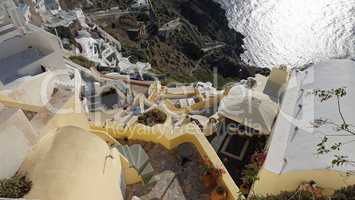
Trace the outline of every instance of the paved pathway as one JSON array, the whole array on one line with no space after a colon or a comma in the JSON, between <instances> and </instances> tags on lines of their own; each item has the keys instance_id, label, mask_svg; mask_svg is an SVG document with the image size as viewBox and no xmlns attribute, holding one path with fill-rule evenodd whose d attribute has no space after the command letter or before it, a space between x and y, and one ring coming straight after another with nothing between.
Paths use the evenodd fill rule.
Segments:
<instances>
[{"instance_id":1,"label":"paved pathway","mask_svg":"<svg viewBox=\"0 0 355 200\"><path fill-rule=\"evenodd\" d=\"M209 195L211 191L208 191L202 184L201 178L203 171L202 161L198 152L192 144L185 144L183 148L188 148L192 152L191 161L186 162L182 165L178 150L176 149L170 151L164 148L163 146L151 143L133 141L129 141L128 145L137 143L141 144L151 159L150 160L155 172L155 179L160 180L156 184L140 185L142 184L131 185L127 187L127 200L131 200L133 195L137 196L145 200L145 195L149 194L149 197L156 196L161 196L165 198L159 198L157 199L176 200L209 200ZM125 144L126 141L120 140L120 144ZM160 186L159 192L155 192L148 194L152 191L157 191ZM164 190L165 195L161 195ZM170 188L166 186L170 184Z\"/></svg>"},{"instance_id":2,"label":"paved pathway","mask_svg":"<svg viewBox=\"0 0 355 200\"><path fill-rule=\"evenodd\" d=\"M140 197L141 200L161 199L172 200L184 200L186 199L184 195L181 187L179 182L176 177L175 173L167 170L153 177L150 184L154 184L154 186L149 193Z\"/></svg>"}]
</instances>

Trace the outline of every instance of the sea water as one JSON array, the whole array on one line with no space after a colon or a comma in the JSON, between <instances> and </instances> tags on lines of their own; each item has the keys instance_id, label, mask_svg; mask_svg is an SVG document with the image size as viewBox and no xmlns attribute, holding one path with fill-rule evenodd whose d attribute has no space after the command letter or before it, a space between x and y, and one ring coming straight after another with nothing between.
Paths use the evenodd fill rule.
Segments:
<instances>
[{"instance_id":1,"label":"sea water","mask_svg":"<svg viewBox=\"0 0 355 200\"><path fill-rule=\"evenodd\" d=\"M244 47L247 51L241 56L244 61L260 67L270 67L274 65L285 64L291 66L298 66L332 58L337 58L354 57L355 53L355 0L214 0L220 3L225 10L230 26L244 35Z\"/></svg>"}]
</instances>

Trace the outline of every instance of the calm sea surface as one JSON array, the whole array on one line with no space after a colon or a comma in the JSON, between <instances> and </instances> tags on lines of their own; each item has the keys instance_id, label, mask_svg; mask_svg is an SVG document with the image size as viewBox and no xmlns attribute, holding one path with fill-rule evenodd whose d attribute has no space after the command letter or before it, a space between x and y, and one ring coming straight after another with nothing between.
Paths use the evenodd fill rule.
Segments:
<instances>
[{"instance_id":1,"label":"calm sea surface","mask_svg":"<svg viewBox=\"0 0 355 200\"><path fill-rule=\"evenodd\" d=\"M355 57L355 0L214 0L220 3L227 13L227 17L232 27L246 36L245 41L245 47L246 51L243 56L243 60L261 67L268 67L279 64L287 64L291 66L297 66L330 58L334 58Z\"/></svg>"}]
</instances>

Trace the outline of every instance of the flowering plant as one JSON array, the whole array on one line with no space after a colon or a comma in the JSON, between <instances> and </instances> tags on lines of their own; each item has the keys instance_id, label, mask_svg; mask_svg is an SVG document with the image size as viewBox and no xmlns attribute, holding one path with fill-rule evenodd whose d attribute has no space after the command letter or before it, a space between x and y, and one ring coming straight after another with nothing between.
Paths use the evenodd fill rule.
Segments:
<instances>
[{"instance_id":1,"label":"flowering plant","mask_svg":"<svg viewBox=\"0 0 355 200\"><path fill-rule=\"evenodd\" d=\"M203 160L204 164L203 162L203 167L205 174L206 175L210 175L215 177L219 177L223 175L224 173L225 175L225 170L222 168L218 168L214 167L211 161L207 158L206 158Z\"/></svg>"},{"instance_id":2,"label":"flowering plant","mask_svg":"<svg viewBox=\"0 0 355 200\"><path fill-rule=\"evenodd\" d=\"M258 151L254 153L251 158L251 162L257 164L255 165L259 168L261 168L266 158L266 154L267 156L266 152L262 151Z\"/></svg>"},{"instance_id":3,"label":"flowering plant","mask_svg":"<svg viewBox=\"0 0 355 200\"><path fill-rule=\"evenodd\" d=\"M251 186L254 182L258 180L258 176L257 178L258 173L264 162L266 158L266 152L262 151L256 151L251 157L250 161L251 161L242 172L243 177L242 178L243 183L249 186Z\"/></svg>"}]
</instances>

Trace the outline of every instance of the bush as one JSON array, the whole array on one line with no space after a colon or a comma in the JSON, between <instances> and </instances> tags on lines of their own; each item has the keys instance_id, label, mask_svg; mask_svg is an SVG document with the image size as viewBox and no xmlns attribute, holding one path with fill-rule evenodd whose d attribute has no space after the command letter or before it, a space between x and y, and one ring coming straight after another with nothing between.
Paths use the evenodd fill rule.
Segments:
<instances>
[{"instance_id":1,"label":"bush","mask_svg":"<svg viewBox=\"0 0 355 200\"><path fill-rule=\"evenodd\" d=\"M334 191L336 192L330 197L317 198L312 194L308 192L283 192L277 195L271 195L262 197L260 196L256 196L249 198L252 200L354 200L355 198L355 185L351 186Z\"/></svg>"},{"instance_id":2,"label":"bush","mask_svg":"<svg viewBox=\"0 0 355 200\"><path fill-rule=\"evenodd\" d=\"M258 180L258 173L260 168L258 167L256 163L251 163L246 166L246 167L242 172L242 179L243 183L249 186L251 186L254 182Z\"/></svg>"},{"instance_id":3,"label":"bush","mask_svg":"<svg viewBox=\"0 0 355 200\"><path fill-rule=\"evenodd\" d=\"M216 191L218 194L222 194L223 195L226 191L224 187L220 186L219 185L216 189Z\"/></svg>"},{"instance_id":4,"label":"bush","mask_svg":"<svg viewBox=\"0 0 355 200\"><path fill-rule=\"evenodd\" d=\"M280 194L276 195L271 195L262 197L260 196L255 196L250 198L250 200L327 200L327 198L316 198L312 193L303 191L301 192L281 192Z\"/></svg>"},{"instance_id":5,"label":"bush","mask_svg":"<svg viewBox=\"0 0 355 200\"><path fill-rule=\"evenodd\" d=\"M15 175L14 177L7 179L0 180L0 197L5 198L21 198L30 191L32 184L32 182L25 177L27 176L19 175Z\"/></svg>"},{"instance_id":6,"label":"bush","mask_svg":"<svg viewBox=\"0 0 355 200\"><path fill-rule=\"evenodd\" d=\"M91 61L86 58L82 56L70 56L69 59L75 63L89 69L92 67L95 67L96 66L95 62Z\"/></svg>"},{"instance_id":7,"label":"bush","mask_svg":"<svg viewBox=\"0 0 355 200\"><path fill-rule=\"evenodd\" d=\"M128 15L124 15L120 17L119 20L120 25L123 26L132 28L133 27L137 27L137 19L136 21L135 17Z\"/></svg>"},{"instance_id":8,"label":"bush","mask_svg":"<svg viewBox=\"0 0 355 200\"><path fill-rule=\"evenodd\" d=\"M182 46L183 46L182 50L185 55L190 58L194 60L197 60L203 56L204 54L200 47L197 45L193 43L189 42L185 42Z\"/></svg>"},{"instance_id":9,"label":"bush","mask_svg":"<svg viewBox=\"0 0 355 200\"><path fill-rule=\"evenodd\" d=\"M161 124L165 122L167 118L167 115L161 111L157 109L154 109L150 111L145 113L138 117L138 123L140 123L149 126L153 126L157 124Z\"/></svg>"},{"instance_id":10,"label":"bush","mask_svg":"<svg viewBox=\"0 0 355 200\"><path fill-rule=\"evenodd\" d=\"M345 188L340 189L336 191L335 192L333 196L332 195L332 200L354 200L355 198L355 185L351 186L349 186Z\"/></svg>"}]
</instances>

